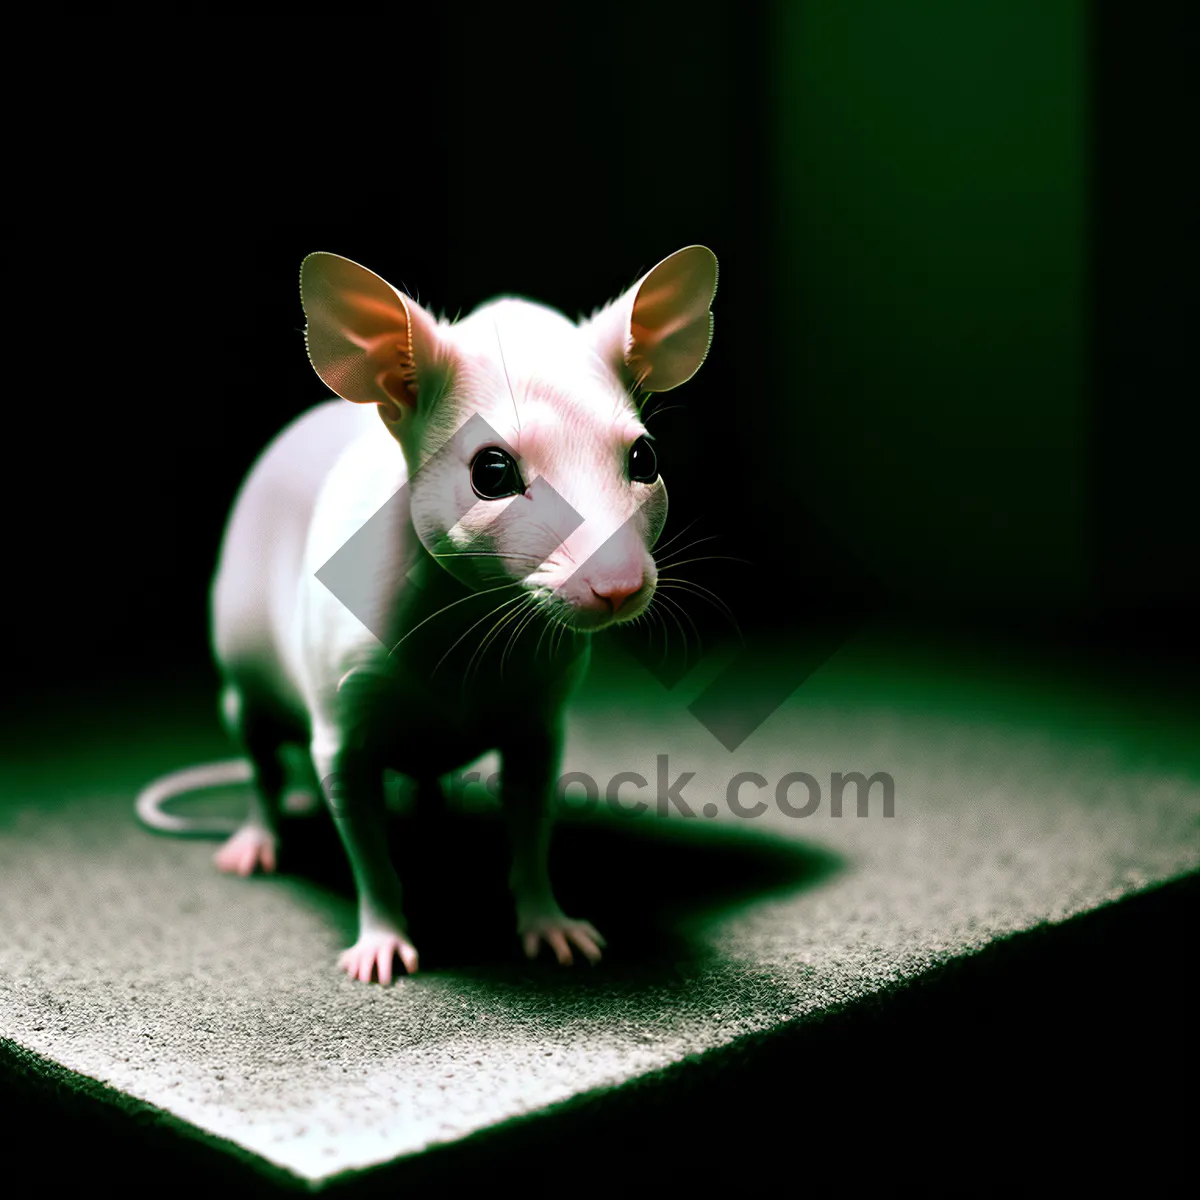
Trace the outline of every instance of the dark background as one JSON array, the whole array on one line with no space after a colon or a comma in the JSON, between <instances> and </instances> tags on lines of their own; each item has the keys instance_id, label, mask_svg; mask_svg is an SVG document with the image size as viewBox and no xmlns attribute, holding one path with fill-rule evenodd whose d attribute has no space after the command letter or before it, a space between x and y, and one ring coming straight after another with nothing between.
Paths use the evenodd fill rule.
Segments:
<instances>
[{"instance_id":1,"label":"dark background","mask_svg":"<svg viewBox=\"0 0 1200 1200\"><path fill-rule=\"evenodd\" d=\"M711 245L721 262L713 352L702 371L653 422L673 505L668 536L690 522L713 550L751 560L710 576L750 637L769 638L864 610L937 629L1038 640L1045 647L1149 656L1190 681L1197 591L1194 311L1196 190L1184 171L1194 130L1183 87L1195 48L1178 9L1098 4L757 4L713 2L567 8L535 20L505 8L449 10L416 24L406 12L241 21L196 8L155 27L95 19L30 52L13 146L22 216L10 224L10 367L6 482L10 704L39 687L136 685L155 674L208 670L206 596L222 525L236 486L267 438L326 392L305 359L297 281L301 257L318 248L348 255L451 315L501 292L524 293L575 315L611 298L667 253L693 241Z\"/></svg>"},{"instance_id":2,"label":"dark background","mask_svg":"<svg viewBox=\"0 0 1200 1200\"><path fill-rule=\"evenodd\" d=\"M669 1L641 6L564 6L532 16L509 7L345 13L333 6L263 20L176 7L170 13L48 18L37 33L10 29L6 108L5 719L69 690L154 692L212 682L207 642L207 590L231 497L260 448L289 418L327 394L305 360L297 279L301 258L316 248L362 261L436 310L464 311L500 291L588 312L671 251L693 241L713 247L722 265L710 361L653 421L671 496L671 534L695 519L694 534L754 565L709 576L750 636L766 642L872 613L935 632L1152 666L1166 685L1197 691L1195 119L1186 92L1197 58L1186 4ZM864 1089L880 1112L895 1114L882 1146L857 1144L841 1159L858 1176L879 1169L1025 1171L1030 1160L994 1134L1016 1124L1075 1179L1188 1145L1180 1121L1186 1104L1158 1124L1191 1047L1180 949L1196 922L1192 899L1141 899L1087 917L1084 952L998 946L995 969L927 1004L919 1025L912 1004L865 1038L861 1024L803 1039L793 1058L718 1084L747 1113L793 1112L824 1140L810 1170L826 1168ZM12 1144L66 1129L83 1170L109 1153L122 1131L64 1125L63 1096L26 1108ZM632 1127L622 1108L610 1141L588 1108L560 1154L625 1172ZM712 1100L711 1089L678 1119L686 1169L709 1176L685 1120ZM785 1069L792 1108L769 1109L764 1100Z\"/></svg>"}]
</instances>

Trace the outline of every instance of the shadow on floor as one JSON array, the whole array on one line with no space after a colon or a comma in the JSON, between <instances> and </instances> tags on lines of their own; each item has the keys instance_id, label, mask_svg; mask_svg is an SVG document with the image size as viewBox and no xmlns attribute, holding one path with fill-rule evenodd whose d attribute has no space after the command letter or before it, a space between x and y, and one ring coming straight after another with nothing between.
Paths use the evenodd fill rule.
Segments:
<instances>
[{"instance_id":1,"label":"shadow on floor","mask_svg":"<svg viewBox=\"0 0 1200 1200\"><path fill-rule=\"evenodd\" d=\"M610 984L615 976L657 974L700 964L707 952L692 931L729 906L774 893L791 892L823 882L845 866L839 857L818 847L689 821L644 817L634 822L602 817L559 821L555 828L551 868L560 902L566 912L592 921L609 941L604 974ZM504 825L498 812L392 813L388 830L392 855L404 883L410 932L421 949L423 971L492 969L517 963L513 912L506 882L509 855ZM349 869L331 819L324 813L285 821L280 869L351 900L354 894ZM340 905L343 936L352 941L354 930Z\"/></svg>"}]
</instances>

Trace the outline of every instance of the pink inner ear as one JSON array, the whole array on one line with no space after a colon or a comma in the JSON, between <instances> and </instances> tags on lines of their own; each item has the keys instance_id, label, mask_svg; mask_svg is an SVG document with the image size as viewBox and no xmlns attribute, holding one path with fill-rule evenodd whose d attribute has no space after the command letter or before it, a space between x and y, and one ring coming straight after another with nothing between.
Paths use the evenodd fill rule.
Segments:
<instances>
[{"instance_id":1,"label":"pink inner ear","mask_svg":"<svg viewBox=\"0 0 1200 1200\"><path fill-rule=\"evenodd\" d=\"M356 403L376 403L393 409L397 403L412 404L415 379L409 316L402 296L381 278L349 260L330 254L313 254L304 260L301 273L302 301L308 321L306 335L310 359L320 378L337 394Z\"/></svg>"},{"instance_id":2,"label":"pink inner ear","mask_svg":"<svg viewBox=\"0 0 1200 1200\"><path fill-rule=\"evenodd\" d=\"M631 314L625 360L647 391L664 391L686 382L699 368L707 354L712 332L712 318L709 310L717 283L717 260L707 248L697 246L684 249L664 260L646 276L638 290Z\"/></svg>"}]
</instances>

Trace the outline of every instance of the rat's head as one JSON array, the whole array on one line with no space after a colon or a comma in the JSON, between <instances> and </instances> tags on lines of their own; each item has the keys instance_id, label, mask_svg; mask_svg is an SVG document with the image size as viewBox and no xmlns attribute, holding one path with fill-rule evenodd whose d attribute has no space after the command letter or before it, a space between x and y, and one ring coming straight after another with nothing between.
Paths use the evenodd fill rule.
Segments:
<instances>
[{"instance_id":1,"label":"rat's head","mask_svg":"<svg viewBox=\"0 0 1200 1200\"><path fill-rule=\"evenodd\" d=\"M638 617L649 605L658 579L652 551L667 516L666 490L635 397L680 386L698 370L710 346L717 265L711 250L691 245L662 261L615 301L578 325L551 309L516 298L495 300L455 324L439 321L377 275L343 257L318 252L305 259L300 274L310 360L324 382L348 401L374 404L409 462L412 520L423 544L440 565L474 590L496 589L497 602L521 600L573 629L590 630Z\"/></svg>"}]
</instances>

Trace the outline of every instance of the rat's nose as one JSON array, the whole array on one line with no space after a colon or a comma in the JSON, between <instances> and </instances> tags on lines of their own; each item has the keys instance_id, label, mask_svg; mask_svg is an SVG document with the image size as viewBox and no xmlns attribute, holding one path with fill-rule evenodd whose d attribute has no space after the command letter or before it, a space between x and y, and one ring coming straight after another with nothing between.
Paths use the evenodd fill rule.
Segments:
<instances>
[{"instance_id":1,"label":"rat's nose","mask_svg":"<svg viewBox=\"0 0 1200 1200\"><path fill-rule=\"evenodd\" d=\"M595 582L590 584L593 595L615 615L630 598L642 590L644 583L644 577L639 576L636 581L603 581L598 586Z\"/></svg>"}]
</instances>

